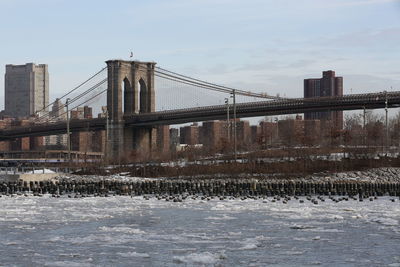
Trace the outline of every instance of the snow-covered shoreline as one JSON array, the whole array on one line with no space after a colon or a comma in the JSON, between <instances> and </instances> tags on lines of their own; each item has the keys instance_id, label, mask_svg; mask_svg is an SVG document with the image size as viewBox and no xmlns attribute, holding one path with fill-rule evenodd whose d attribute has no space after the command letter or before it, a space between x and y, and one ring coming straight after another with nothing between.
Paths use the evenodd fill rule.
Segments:
<instances>
[{"instance_id":1,"label":"snow-covered shoreline","mask_svg":"<svg viewBox=\"0 0 400 267\"><path fill-rule=\"evenodd\" d=\"M145 177L133 177L129 175L129 172L125 172L117 174L103 176L101 175L85 175L63 174L55 178L58 181L79 180L88 181L100 181L105 180L110 181L133 182L147 181L178 180L247 180L268 181L272 182L285 181L326 182L367 182L378 183L382 182L387 183L400 183L400 168L390 167L382 167L380 168L372 168L367 170L361 171L333 172L323 172L305 176L292 174L289 178L276 174L271 175L267 174L239 174L234 176L225 174L213 175L201 175L191 176L169 177L153 178Z\"/></svg>"}]
</instances>

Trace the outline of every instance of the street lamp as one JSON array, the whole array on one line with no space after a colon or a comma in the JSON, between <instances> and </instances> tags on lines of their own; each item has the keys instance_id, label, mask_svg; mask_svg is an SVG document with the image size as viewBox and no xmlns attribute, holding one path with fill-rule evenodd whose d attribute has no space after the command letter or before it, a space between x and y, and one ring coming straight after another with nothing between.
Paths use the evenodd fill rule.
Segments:
<instances>
[{"instance_id":1,"label":"street lamp","mask_svg":"<svg viewBox=\"0 0 400 267\"><path fill-rule=\"evenodd\" d=\"M67 122L67 141L68 159L68 163L70 167L71 157L71 150L70 133L70 122L69 107L69 103L70 99L68 97L66 100L66 104Z\"/></svg>"},{"instance_id":2,"label":"street lamp","mask_svg":"<svg viewBox=\"0 0 400 267\"><path fill-rule=\"evenodd\" d=\"M280 143L279 130L279 121L278 117L275 118L276 128L276 137L277 143Z\"/></svg>"},{"instance_id":3,"label":"street lamp","mask_svg":"<svg viewBox=\"0 0 400 267\"><path fill-rule=\"evenodd\" d=\"M230 121L229 114L230 116L229 112L230 114L229 109L229 98L225 98L225 103L227 107L227 139L229 143L230 141Z\"/></svg>"},{"instance_id":4,"label":"street lamp","mask_svg":"<svg viewBox=\"0 0 400 267\"><path fill-rule=\"evenodd\" d=\"M104 152L106 161L107 160L109 155L108 148L109 150L109 115L108 110L105 110L106 122L106 136Z\"/></svg>"},{"instance_id":5,"label":"street lamp","mask_svg":"<svg viewBox=\"0 0 400 267\"><path fill-rule=\"evenodd\" d=\"M386 155L387 157L389 145L388 140L388 129L389 131L388 126L388 100L387 91L383 91L385 92L385 139L386 151Z\"/></svg>"},{"instance_id":6,"label":"street lamp","mask_svg":"<svg viewBox=\"0 0 400 267\"><path fill-rule=\"evenodd\" d=\"M366 109L364 105L363 110L363 143L364 149L367 145L367 139L366 124Z\"/></svg>"},{"instance_id":7,"label":"street lamp","mask_svg":"<svg viewBox=\"0 0 400 267\"><path fill-rule=\"evenodd\" d=\"M233 124L233 128L234 134L233 132L234 140L234 153L235 163L237 160L237 136L236 121L237 117L236 116L236 91L237 90L233 89L231 95L232 93L231 97L233 98L233 119L234 119Z\"/></svg>"}]
</instances>

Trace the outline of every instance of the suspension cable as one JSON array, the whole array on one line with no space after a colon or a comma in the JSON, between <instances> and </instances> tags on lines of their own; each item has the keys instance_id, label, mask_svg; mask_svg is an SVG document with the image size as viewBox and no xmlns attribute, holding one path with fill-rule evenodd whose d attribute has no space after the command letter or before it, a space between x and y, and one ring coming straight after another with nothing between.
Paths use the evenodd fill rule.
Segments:
<instances>
[{"instance_id":1,"label":"suspension cable","mask_svg":"<svg viewBox=\"0 0 400 267\"><path fill-rule=\"evenodd\" d=\"M79 100L80 99L84 96L93 91L97 89L102 85L107 82L107 78L104 79L93 86L87 90L83 92L77 96L73 98L68 102L70 103L74 103L74 102ZM39 122L40 121L47 118L51 116L49 111L48 113L38 118ZM59 108L58 108L54 111L58 111L61 109ZM60 116L61 115L57 116L60 117ZM63 114L65 114L64 112Z\"/></svg>"},{"instance_id":2,"label":"suspension cable","mask_svg":"<svg viewBox=\"0 0 400 267\"><path fill-rule=\"evenodd\" d=\"M102 94L107 91L107 88L103 90L92 97L77 105L70 109L70 111L80 106L81 105L85 104L90 101L94 99ZM54 118L55 119L56 119L63 116L63 115L67 113L67 111L65 111L65 112Z\"/></svg>"},{"instance_id":3,"label":"suspension cable","mask_svg":"<svg viewBox=\"0 0 400 267\"><path fill-rule=\"evenodd\" d=\"M231 93L234 89L236 93L236 94L240 94L242 95L255 97L273 99L281 99L283 98L270 96L269 95L261 93L254 93L250 91L246 91L225 86L219 85L212 83L204 81L194 78L184 75L174 72L164 69L160 67L156 67L156 69L158 69L164 72L170 73L174 75L175 76L181 77L187 80L187 79L202 83L203 84L208 85L213 88L218 87L226 90L227 94L228 92Z\"/></svg>"},{"instance_id":4,"label":"suspension cable","mask_svg":"<svg viewBox=\"0 0 400 267\"><path fill-rule=\"evenodd\" d=\"M78 89L100 74L101 73L106 69L108 68L106 66L99 71L80 84L65 94L61 97L58 99L62 99ZM49 104L42 109L38 111L34 112L37 114L45 110L50 106L54 104L57 101L53 101L53 102Z\"/></svg>"}]
</instances>

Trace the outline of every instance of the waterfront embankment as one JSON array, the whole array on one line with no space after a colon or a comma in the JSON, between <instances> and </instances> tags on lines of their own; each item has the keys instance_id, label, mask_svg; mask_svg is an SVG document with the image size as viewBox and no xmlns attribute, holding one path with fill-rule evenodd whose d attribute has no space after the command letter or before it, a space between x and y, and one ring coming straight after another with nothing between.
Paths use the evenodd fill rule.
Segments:
<instances>
[{"instance_id":1,"label":"waterfront embankment","mask_svg":"<svg viewBox=\"0 0 400 267\"><path fill-rule=\"evenodd\" d=\"M359 172L322 173L290 179L279 179L260 177L225 178L220 177L194 178L154 178L148 179L130 177L123 174L107 176L62 175L51 181L9 181L0 183L0 194L4 195L23 194L32 194L37 195L50 194L54 196L69 195L74 197L120 195L132 196L149 195L161 196L170 195L194 195L210 197L243 196L259 197L280 196L307 196L316 195L357 196L361 199L371 197L388 195L400 198L400 168L380 168Z\"/></svg>"}]
</instances>

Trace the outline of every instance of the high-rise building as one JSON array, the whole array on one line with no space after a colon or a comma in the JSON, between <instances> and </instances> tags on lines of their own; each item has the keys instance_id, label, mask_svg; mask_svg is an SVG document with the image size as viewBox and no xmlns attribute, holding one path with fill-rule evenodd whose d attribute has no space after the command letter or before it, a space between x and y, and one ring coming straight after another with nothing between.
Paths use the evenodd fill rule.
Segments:
<instances>
[{"instance_id":1,"label":"high-rise building","mask_svg":"<svg viewBox=\"0 0 400 267\"><path fill-rule=\"evenodd\" d=\"M176 147L180 144L179 131L179 129L175 128L170 128L169 132L170 140L170 147L171 151L176 151Z\"/></svg>"},{"instance_id":2,"label":"high-rise building","mask_svg":"<svg viewBox=\"0 0 400 267\"><path fill-rule=\"evenodd\" d=\"M65 110L65 106L59 98L57 98L54 102L50 112L50 117L52 120L56 120L60 121L65 120L67 119L67 115ZM58 135L53 135L45 136L45 142L46 146L52 146L59 149L65 148L67 144L67 135L65 134L60 134Z\"/></svg>"},{"instance_id":3,"label":"high-rise building","mask_svg":"<svg viewBox=\"0 0 400 267\"><path fill-rule=\"evenodd\" d=\"M257 125L252 125L251 127L250 125L251 142L252 144L256 144L259 143L261 130L261 127Z\"/></svg>"},{"instance_id":4,"label":"high-rise building","mask_svg":"<svg viewBox=\"0 0 400 267\"><path fill-rule=\"evenodd\" d=\"M297 145L301 143L304 137L304 121L300 115L296 115L296 119L287 119L278 121L278 136L281 142L285 145L291 146L293 145Z\"/></svg>"},{"instance_id":5,"label":"high-rise building","mask_svg":"<svg viewBox=\"0 0 400 267\"><path fill-rule=\"evenodd\" d=\"M226 121L207 121L202 123L200 138L200 143L201 143L207 148L212 149L217 147L219 143L223 140L227 140L227 127Z\"/></svg>"},{"instance_id":6,"label":"high-rise building","mask_svg":"<svg viewBox=\"0 0 400 267\"><path fill-rule=\"evenodd\" d=\"M276 122L261 121L260 124L260 133L258 142L263 145L271 145L277 142L278 134L278 123Z\"/></svg>"},{"instance_id":7,"label":"high-rise building","mask_svg":"<svg viewBox=\"0 0 400 267\"><path fill-rule=\"evenodd\" d=\"M93 117L93 115L92 111L93 111L92 107L86 106L84 106L84 118L87 119L92 119Z\"/></svg>"},{"instance_id":8,"label":"high-rise building","mask_svg":"<svg viewBox=\"0 0 400 267\"><path fill-rule=\"evenodd\" d=\"M65 110L65 106L59 98L56 98L50 112L50 116L52 119L59 120L65 120L67 119L67 115Z\"/></svg>"},{"instance_id":9,"label":"high-rise building","mask_svg":"<svg viewBox=\"0 0 400 267\"><path fill-rule=\"evenodd\" d=\"M304 98L322 97L335 96L343 96L343 77L336 77L334 71L330 70L326 71L323 71L323 76L321 78L304 79ZM331 120L334 126L338 129L342 129L343 125L343 111L320 111L316 112L307 112L304 114L306 120Z\"/></svg>"},{"instance_id":10,"label":"high-rise building","mask_svg":"<svg viewBox=\"0 0 400 267\"><path fill-rule=\"evenodd\" d=\"M41 110L47 111L47 106L49 102L49 81L48 66L45 64L36 65L33 63L29 63L24 65L6 65L5 84L5 113L10 116L15 117L27 117L32 115Z\"/></svg>"},{"instance_id":11,"label":"high-rise building","mask_svg":"<svg viewBox=\"0 0 400 267\"><path fill-rule=\"evenodd\" d=\"M76 109L72 110L70 110L70 118L73 119L83 119L85 118L84 107L77 107Z\"/></svg>"},{"instance_id":12,"label":"high-rise building","mask_svg":"<svg viewBox=\"0 0 400 267\"><path fill-rule=\"evenodd\" d=\"M250 140L251 136L250 131L250 126L249 121L245 120L238 120L236 123L237 145L238 144L239 147L243 147L245 148L249 143L250 145Z\"/></svg>"},{"instance_id":13,"label":"high-rise building","mask_svg":"<svg viewBox=\"0 0 400 267\"><path fill-rule=\"evenodd\" d=\"M197 123L193 123L193 125L182 127L180 127L180 144L195 145L199 143L199 125L198 127Z\"/></svg>"}]
</instances>

